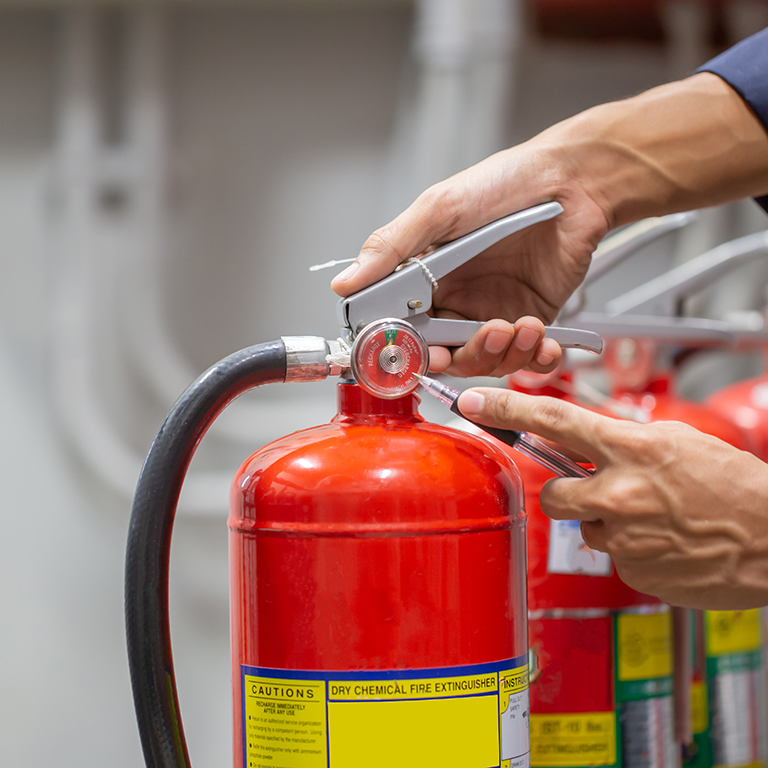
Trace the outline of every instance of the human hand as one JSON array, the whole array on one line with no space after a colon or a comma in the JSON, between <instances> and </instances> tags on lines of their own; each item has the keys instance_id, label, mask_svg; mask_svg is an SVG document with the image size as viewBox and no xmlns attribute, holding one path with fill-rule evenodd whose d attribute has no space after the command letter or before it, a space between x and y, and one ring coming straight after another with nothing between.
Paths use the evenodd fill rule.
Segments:
<instances>
[{"instance_id":1,"label":"human hand","mask_svg":"<svg viewBox=\"0 0 768 768\"><path fill-rule=\"evenodd\" d=\"M742 197L764 195L768 190L768 136L763 125L739 94L716 75L702 72L682 81L661 86L633 98L595 107L556 125L522 145L506 150L427 190L405 212L369 237L354 264L335 278L331 287L345 297L386 276L401 262L509 214L545 201L558 201L565 210L560 216L511 236L442 279L433 299L433 313L439 317L485 320L500 318L496 325L483 327L462 349L433 349L431 369L461 376L508 373L524 365L539 373L551 370L559 363L560 348L553 340L541 340L542 325L527 316L550 322L583 278L596 245L610 228L651 216L716 205Z\"/></svg>"},{"instance_id":2,"label":"human hand","mask_svg":"<svg viewBox=\"0 0 768 768\"><path fill-rule=\"evenodd\" d=\"M605 211L579 178L578 170L551 131L523 145L500 153L427 190L402 214L369 237L355 262L332 281L332 288L342 296L350 295L386 276L402 262L514 212L542 202L556 200L565 211L554 219L536 225L510 236L441 279L433 298L433 314L437 317L490 321L464 346L450 351L439 347L431 348L431 370L460 376L487 375L501 376L525 366L540 373L553 370L560 361L561 351L555 340L544 338L544 322L552 321L565 301L582 280L594 249L609 227Z\"/></svg>"},{"instance_id":3,"label":"human hand","mask_svg":"<svg viewBox=\"0 0 768 768\"><path fill-rule=\"evenodd\" d=\"M712 609L744 609L768 604L768 466L752 455L679 422L640 424L599 415L563 400L496 389L472 389L462 393L458 403L463 414L483 425L529 431L563 446L570 453L581 456L596 466L595 474L589 479L554 479L546 483L539 498L542 510L553 519L580 519L583 538L590 548L609 553L620 577L633 588L678 606Z\"/></svg>"}]
</instances>

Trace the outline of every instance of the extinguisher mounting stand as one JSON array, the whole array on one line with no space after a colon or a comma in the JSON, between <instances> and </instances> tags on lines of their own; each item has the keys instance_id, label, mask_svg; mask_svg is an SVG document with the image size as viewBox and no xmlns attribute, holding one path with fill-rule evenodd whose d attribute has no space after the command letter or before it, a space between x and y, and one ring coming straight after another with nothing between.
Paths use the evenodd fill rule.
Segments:
<instances>
[{"instance_id":1,"label":"extinguisher mounting stand","mask_svg":"<svg viewBox=\"0 0 768 768\"><path fill-rule=\"evenodd\" d=\"M733 270L768 253L768 230L745 236L723 244L615 298L606 304L604 313L581 312L568 318L569 324L597 331L605 336L643 338L666 342L681 342L689 346L713 346L742 348L763 347L768 339L768 330L744 327L733 321L681 316L684 301Z\"/></svg>"}]
</instances>

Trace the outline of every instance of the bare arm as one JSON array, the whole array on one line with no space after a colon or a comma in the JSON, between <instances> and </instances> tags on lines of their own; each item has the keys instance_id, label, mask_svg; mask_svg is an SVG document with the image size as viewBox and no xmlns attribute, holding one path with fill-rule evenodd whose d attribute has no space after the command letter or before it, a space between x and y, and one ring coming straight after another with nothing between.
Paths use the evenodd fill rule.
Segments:
<instances>
[{"instance_id":1,"label":"bare arm","mask_svg":"<svg viewBox=\"0 0 768 768\"><path fill-rule=\"evenodd\" d=\"M572 155L575 172L602 202L611 227L651 216L715 205L742 198L768 194L768 135L762 124L738 94L715 74L701 73L682 81L660 86L634 98L593 108L543 133L539 138L567 148Z\"/></svg>"}]
</instances>

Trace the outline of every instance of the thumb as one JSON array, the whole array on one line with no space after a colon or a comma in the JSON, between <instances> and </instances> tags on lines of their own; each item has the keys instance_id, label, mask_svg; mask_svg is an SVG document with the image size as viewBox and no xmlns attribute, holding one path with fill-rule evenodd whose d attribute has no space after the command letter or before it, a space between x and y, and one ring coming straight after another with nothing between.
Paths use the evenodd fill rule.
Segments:
<instances>
[{"instance_id":1,"label":"thumb","mask_svg":"<svg viewBox=\"0 0 768 768\"><path fill-rule=\"evenodd\" d=\"M583 456L597 467L607 459L607 445L604 436L607 430L616 428L617 423L615 419L600 415L562 399L535 395L527 395L497 388L473 388L462 393L458 401L458 406L462 414L480 424L508 430L529 431L545 439L559 444L571 451Z\"/></svg>"},{"instance_id":2,"label":"thumb","mask_svg":"<svg viewBox=\"0 0 768 768\"><path fill-rule=\"evenodd\" d=\"M431 245L458 236L453 230L456 220L450 195L442 184L428 189L408 208L390 223L375 231L365 242L356 260L332 280L331 287L340 296L349 296L387 276L400 264L408 259L421 253Z\"/></svg>"}]
</instances>

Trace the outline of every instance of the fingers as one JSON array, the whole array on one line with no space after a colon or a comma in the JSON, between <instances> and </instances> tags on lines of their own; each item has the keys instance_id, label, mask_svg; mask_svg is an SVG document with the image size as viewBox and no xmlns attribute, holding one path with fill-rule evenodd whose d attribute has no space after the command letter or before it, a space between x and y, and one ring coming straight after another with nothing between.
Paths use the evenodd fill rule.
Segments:
<instances>
[{"instance_id":1,"label":"fingers","mask_svg":"<svg viewBox=\"0 0 768 768\"><path fill-rule=\"evenodd\" d=\"M599 493L603 485L598 477L592 477L585 480L566 478L554 478L544 484L541 491L539 501L541 509L548 517L558 520L582 520L582 537L588 523L602 522L611 512L595 498ZM589 543L592 548L600 549L600 540L593 539L594 546ZM587 528L588 534L594 534L595 529Z\"/></svg>"},{"instance_id":2,"label":"fingers","mask_svg":"<svg viewBox=\"0 0 768 768\"><path fill-rule=\"evenodd\" d=\"M448 184L441 183L427 190L408 208L390 223L375 231L365 242L356 260L332 280L331 288L341 296L348 296L390 274L400 263L422 252L429 246L443 240L448 236L459 236L453 231L457 216L457 208L452 201L454 197Z\"/></svg>"},{"instance_id":3,"label":"fingers","mask_svg":"<svg viewBox=\"0 0 768 768\"><path fill-rule=\"evenodd\" d=\"M429 347L430 359L429 368L431 372L438 373L445 372L450 365L452 360L450 350L444 347Z\"/></svg>"},{"instance_id":4,"label":"fingers","mask_svg":"<svg viewBox=\"0 0 768 768\"><path fill-rule=\"evenodd\" d=\"M582 538L589 548L603 552L607 551L605 523L601 520L596 520L592 521L582 520L580 526Z\"/></svg>"},{"instance_id":5,"label":"fingers","mask_svg":"<svg viewBox=\"0 0 768 768\"><path fill-rule=\"evenodd\" d=\"M525 367L540 373L545 373L554 369L561 360L562 352L557 342L544 336L545 328L541 320L533 317L523 317L512 324L502 320L489 321L462 347L450 352L444 348L434 348L431 352L431 370L461 377L490 375L501 376Z\"/></svg>"},{"instance_id":6,"label":"fingers","mask_svg":"<svg viewBox=\"0 0 768 768\"><path fill-rule=\"evenodd\" d=\"M532 396L495 388L477 388L464 391L458 401L458 407L465 416L478 423L499 428L528 431L561 445L585 457L597 467L606 463L611 436L623 426L622 422L597 414L561 399L541 396Z\"/></svg>"}]
</instances>

